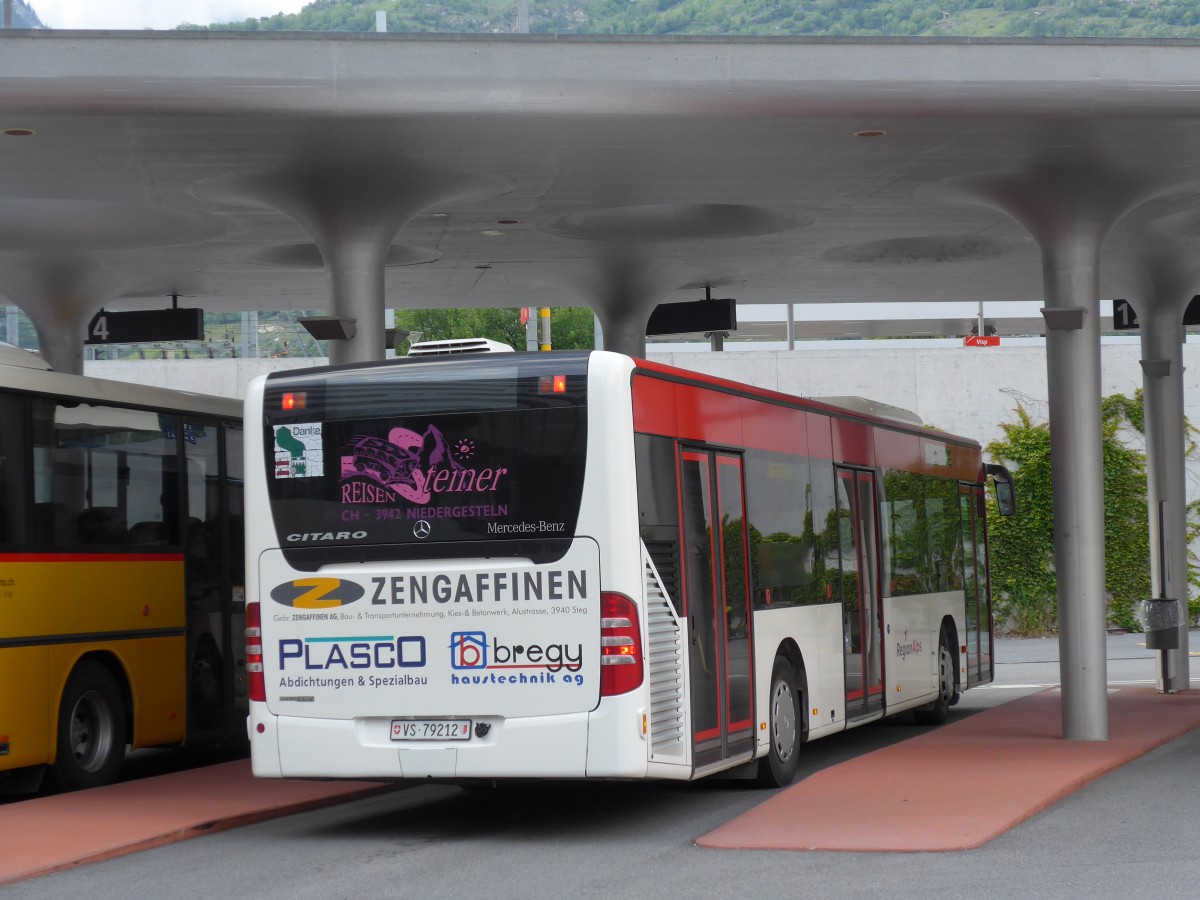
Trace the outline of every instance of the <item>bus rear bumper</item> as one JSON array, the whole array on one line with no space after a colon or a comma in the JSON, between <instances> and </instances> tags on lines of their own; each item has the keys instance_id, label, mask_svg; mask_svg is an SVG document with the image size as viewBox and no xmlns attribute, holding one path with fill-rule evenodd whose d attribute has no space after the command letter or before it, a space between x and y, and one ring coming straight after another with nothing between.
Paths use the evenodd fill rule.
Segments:
<instances>
[{"instance_id":1,"label":"bus rear bumper","mask_svg":"<svg viewBox=\"0 0 1200 900\"><path fill-rule=\"evenodd\" d=\"M368 779L581 778L586 776L588 713L512 719L484 718L472 719L472 736L466 741L403 742L390 740L392 719L330 720L269 715L264 707L261 713L252 708L249 723L253 773L259 777L290 777Z\"/></svg>"}]
</instances>

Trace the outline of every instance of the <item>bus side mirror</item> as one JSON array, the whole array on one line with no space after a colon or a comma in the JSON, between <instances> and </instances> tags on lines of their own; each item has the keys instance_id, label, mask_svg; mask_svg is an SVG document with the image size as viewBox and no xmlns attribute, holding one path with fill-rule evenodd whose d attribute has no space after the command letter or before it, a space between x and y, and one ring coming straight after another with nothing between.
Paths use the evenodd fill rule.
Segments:
<instances>
[{"instance_id":1,"label":"bus side mirror","mask_svg":"<svg viewBox=\"0 0 1200 900\"><path fill-rule=\"evenodd\" d=\"M994 484L998 513L1003 516L1010 516L1016 513L1016 498L1014 486L1011 474L1004 466L996 464L985 464L985 471L991 478Z\"/></svg>"}]
</instances>

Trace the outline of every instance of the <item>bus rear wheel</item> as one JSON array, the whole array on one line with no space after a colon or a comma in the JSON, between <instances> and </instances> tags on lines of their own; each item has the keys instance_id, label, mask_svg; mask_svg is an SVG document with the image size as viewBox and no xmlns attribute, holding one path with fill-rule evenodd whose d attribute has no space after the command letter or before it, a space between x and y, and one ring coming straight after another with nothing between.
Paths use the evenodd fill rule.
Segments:
<instances>
[{"instance_id":1,"label":"bus rear wheel","mask_svg":"<svg viewBox=\"0 0 1200 900\"><path fill-rule=\"evenodd\" d=\"M54 779L62 790L73 790L94 787L110 783L116 779L123 762L126 739L125 710L119 687L110 671L98 662L86 660L75 667L68 679L64 689L58 716L56 760L53 767Z\"/></svg>"},{"instance_id":2,"label":"bus rear wheel","mask_svg":"<svg viewBox=\"0 0 1200 900\"><path fill-rule=\"evenodd\" d=\"M795 673L789 661L782 655L776 657L773 667L768 701L770 748L767 755L759 760L758 783L766 787L785 787L792 782L798 769L801 732L800 696L797 686Z\"/></svg>"},{"instance_id":3,"label":"bus rear wheel","mask_svg":"<svg viewBox=\"0 0 1200 900\"><path fill-rule=\"evenodd\" d=\"M955 684L954 661L945 630L940 635L938 655L938 695L936 700L926 706L913 711L916 722L921 725L942 725L948 720L950 706L955 702Z\"/></svg>"}]
</instances>

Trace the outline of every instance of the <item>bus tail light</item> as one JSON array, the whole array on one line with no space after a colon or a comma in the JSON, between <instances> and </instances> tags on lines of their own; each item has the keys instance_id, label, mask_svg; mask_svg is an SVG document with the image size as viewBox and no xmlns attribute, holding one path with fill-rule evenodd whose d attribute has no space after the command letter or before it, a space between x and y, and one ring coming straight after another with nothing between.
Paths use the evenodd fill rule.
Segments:
<instances>
[{"instance_id":1,"label":"bus tail light","mask_svg":"<svg viewBox=\"0 0 1200 900\"><path fill-rule=\"evenodd\" d=\"M638 610L634 601L623 595L615 593L601 593L601 696L612 696L634 690L643 683L644 674Z\"/></svg>"},{"instance_id":2,"label":"bus tail light","mask_svg":"<svg viewBox=\"0 0 1200 900\"><path fill-rule=\"evenodd\" d=\"M261 631L261 619L260 604L256 602L246 603L246 625L245 629L246 649L246 668L248 679L249 701L265 702L266 698Z\"/></svg>"},{"instance_id":3,"label":"bus tail light","mask_svg":"<svg viewBox=\"0 0 1200 900\"><path fill-rule=\"evenodd\" d=\"M298 411L306 409L306 392L287 392L282 395L281 402L281 409L285 411Z\"/></svg>"}]
</instances>

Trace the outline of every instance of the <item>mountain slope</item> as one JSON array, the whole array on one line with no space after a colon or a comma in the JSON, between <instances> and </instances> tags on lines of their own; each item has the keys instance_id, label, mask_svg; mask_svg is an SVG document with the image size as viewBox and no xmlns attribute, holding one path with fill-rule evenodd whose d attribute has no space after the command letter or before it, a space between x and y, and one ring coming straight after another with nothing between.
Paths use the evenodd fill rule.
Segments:
<instances>
[{"instance_id":1,"label":"mountain slope","mask_svg":"<svg viewBox=\"0 0 1200 900\"><path fill-rule=\"evenodd\" d=\"M536 33L581 34L667 34L1060 37L1200 38L1200 4L1190 0L1002 0L764 0L530 0L529 31ZM318 31L374 31L377 10L386 12L389 32L514 32L518 0L455 0L439 3L414 3L409 0L317 0L293 15L280 15L208 26L209 30ZM203 26L183 25L188 30Z\"/></svg>"},{"instance_id":2,"label":"mountain slope","mask_svg":"<svg viewBox=\"0 0 1200 900\"><path fill-rule=\"evenodd\" d=\"M45 29L46 27L41 21L34 9L24 0L13 0L12 27L16 29Z\"/></svg>"}]
</instances>

